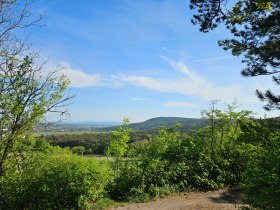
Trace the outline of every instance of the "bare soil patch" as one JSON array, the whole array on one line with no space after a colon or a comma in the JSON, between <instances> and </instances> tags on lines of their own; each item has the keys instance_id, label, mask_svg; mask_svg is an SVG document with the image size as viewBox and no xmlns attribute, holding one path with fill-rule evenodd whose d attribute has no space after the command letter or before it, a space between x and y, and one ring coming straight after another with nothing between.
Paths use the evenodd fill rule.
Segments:
<instances>
[{"instance_id":1,"label":"bare soil patch","mask_svg":"<svg viewBox=\"0 0 280 210\"><path fill-rule=\"evenodd\" d=\"M233 210L238 209L241 205L244 198L244 194L240 190L236 189L222 189L213 191L205 192L201 192L181 193L178 195L170 196L162 198L146 203L140 203L132 204L122 207L115 208L111 208L111 210L115 209L116 210Z\"/></svg>"}]
</instances>

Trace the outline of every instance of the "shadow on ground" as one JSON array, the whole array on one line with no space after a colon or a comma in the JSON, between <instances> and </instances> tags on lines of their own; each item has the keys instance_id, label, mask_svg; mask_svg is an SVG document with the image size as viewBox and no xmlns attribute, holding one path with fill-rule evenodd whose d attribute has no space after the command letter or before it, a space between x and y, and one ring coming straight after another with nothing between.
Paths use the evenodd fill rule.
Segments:
<instances>
[{"instance_id":1,"label":"shadow on ground","mask_svg":"<svg viewBox=\"0 0 280 210\"><path fill-rule=\"evenodd\" d=\"M209 199L216 203L227 203L238 204L242 204L242 202L245 198L245 195L243 191L239 189L228 189L227 191L220 193L222 194L218 197L209 197Z\"/></svg>"}]
</instances>

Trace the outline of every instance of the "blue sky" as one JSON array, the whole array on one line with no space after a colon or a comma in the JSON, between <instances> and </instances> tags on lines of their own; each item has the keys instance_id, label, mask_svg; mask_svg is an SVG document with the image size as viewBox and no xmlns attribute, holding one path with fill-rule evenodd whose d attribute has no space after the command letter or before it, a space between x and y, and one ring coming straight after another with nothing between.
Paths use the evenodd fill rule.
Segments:
<instances>
[{"instance_id":1,"label":"blue sky","mask_svg":"<svg viewBox=\"0 0 280 210\"><path fill-rule=\"evenodd\" d=\"M121 121L125 117L129 118L131 122L137 122L160 116L199 117L202 109L207 109L211 100L221 100L220 104L221 108L226 103L230 103L236 98L240 105L239 109L248 109L256 112L258 117L269 116L276 116L277 112L265 112L262 108L263 104L257 99L254 92L256 88L264 89L275 88L269 77L244 78L239 74L243 66L240 58L233 57L230 52L223 51L217 44L217 40L231 36L222 27L207 34L200 33L197 26L193 26L190 21L192 14L188 7L188 1L177 0L41 0L35 2L32 8L35 13L45 13L43 21L46 27L33 27L30 32L30 37L34 50L39 50L42 56L51 59L45 68L52 69L59 64L65 67L62 72L71 80L70 89L76 96L69 108L71 116L70 121Z\"/></svg>"}]
</instances>

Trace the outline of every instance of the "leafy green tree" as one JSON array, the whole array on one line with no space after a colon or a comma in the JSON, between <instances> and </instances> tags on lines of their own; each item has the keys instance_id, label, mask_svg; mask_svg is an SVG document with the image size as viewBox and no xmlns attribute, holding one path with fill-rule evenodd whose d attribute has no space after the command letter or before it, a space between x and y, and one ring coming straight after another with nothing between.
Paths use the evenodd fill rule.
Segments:
<instances>
[{"instance_id":1,"label":"leafy green tree","mask_svg":"<svg viewBox=\"0 0 280 210\"><path fill-rule=\"evenodd\" d=\"M0 92L0 176L2 176L5 170L5 163L14 156L14 145L18 142L23 140L33 126L43 119L48 112L57 112L61 114L67 114L66 106L72 97L65 93L69 80L64 76L57 76L58 69L48 73L43 73L43 65L36 65L36 55L25 52L29 46L21 32L41 19L41 16L33 20L30 11L30 5L28 1L8 0L4 0L0 2ZM26 54L30 55L22 58Z\"/></svg>"},{"instance_id":2,"label":"leafy green tree","mask_svg":"<svg viewBox=\"0 0 280 210\"><path fill-rule=\"evenodd\" d=\"M205 146L209 145L211 157L212 162L218 170L213 170L212 174L212 178L216 181L219 179L224 179L223 183L228 184L237 184L241 182L242 178L242 172L244 171L247 160L247 151L243 149L246 145L239 142L238 140L240 135L242 134L241 125L251 122L252 115L252 111L243 110L238 112L234 110L237 108L236 101L228 105L226 110L222 111L216 108L215 107L216 101L212 102L212 107L208 110L203 110L202 114L208 121L209 125L204 128L200 130L199 138L204 138Z\"/></svg>"},{"instance_id":3,"label":"leafy green tree","mask_svg":"<svg viewBox=\"0 0 280 210\"><path fill-rule=\"evenodd\" d=\"M112 134L112 138L109 145L108 152L109 154L113 155L117 158L123 157L125 154L128 148L128 144L127 144L130 139L130 135L129 135L132 131L132 129L128 128L129 121L126 117L123 121L123 126L118 127Z\"/></svg>"},{"instance_id":4,"label":"leafy green tree","mask_svg":"<svg viewBox=\"0 0 280 210\"><path fill-rule=\"evenodd\" d=\"M231 32L234 38L219 41L219 45L225 50L231 50L233 55L236 56L244 55L242 62L246 64L246 68L241 71L242 76L249 77L253 77L261 75L271 75L276 85L280 85L280 72L279 68L280 62L280 26L279 22L280 12L280 0L250 0L236 1L231 4L226 0L190 0L190 7L192 10L196 10L196 14L193 16L192 23L200 25L200 31L206 33L218 27L221 23L225 24L226 28ZM264 108L267 110L280 110L280 95L275 94L268 89L265 93L258 90L256 92L260 100L268 102Z\"/></svg>"},{"instance_id":5,"label":"leafy green tree","mask_svg":"<svg viewBox=\"0 0 280 210\"><path fill-rule=\"evenodd\" d=\"M130 139L130 133L134 131L132 129L128 127L129 123L129 119L125 118L124 118L123 122L123 126L118 127L112 134L107 153L109 155L113 155L116 159L114 168L115 174L117 177L118 175L119 169L119 165L122 157L124 157L128 149L128 142Z\"/></svg>"},{"instance_id":6,"label":"leafy green tree","mask_svg":"<svg viewBox=\"0 0 280 210\"><path fill-rule=\"evenodd\" d=\"M72 147L71 149L73 153L83 155L86 150L83 146L74 146L76 147Z\"/></svg>"},{"instance_id":7,"label":"leafy green tree","mask_svg":"<svg viewBox=\"0 0 280 210\"><path fill-rule=\"evenodd\" d=\"M36 124L45 117L45 114L49 112L58 112L61 114L66 114L65 107L71 98L72 97L64 93L70 80L63 76L57 77L53 71L46 76L43 76L41 67L37 68L34 65L34 61L30 57L26 57L22 60L13 58L7 58L7 62L5 68L0 69L0 92L1 96L0 105L0 128L1 132L0 137L0 176L4 173L5 163L9 158L13 150L14 143L18 141L22 141L27 132Z\"/></svg>"}]
</instances>

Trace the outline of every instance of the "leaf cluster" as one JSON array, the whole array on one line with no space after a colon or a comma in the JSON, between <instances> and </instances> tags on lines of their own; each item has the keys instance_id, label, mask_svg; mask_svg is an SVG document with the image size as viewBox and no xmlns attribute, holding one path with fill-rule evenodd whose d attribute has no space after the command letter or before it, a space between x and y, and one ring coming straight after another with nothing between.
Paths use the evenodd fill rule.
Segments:
<instances>
[{"instance_id":1,"label":"leaf cluster","mask_svg":"<svg viewBox=\"0 0 280 210\"><path fill-rule=\"evenodd\" d=\"M58 112L62 114L66 114L64 107L68 105L68 101L73 97L64 93L70 81L63 76L57 77L54 72L48 74L43 77L41 66L37 68L35 67L33 58L27 56L23 60L11 58L6 58L6 62L5 65L1 65L0 72L0 96L1 94L0 106L0 174L2 174L4 167L4 163L7 159L16 141L23 139L24 135L31 130L34 125L44 118L47 112Z\"/></svg>"}]
</instances>

